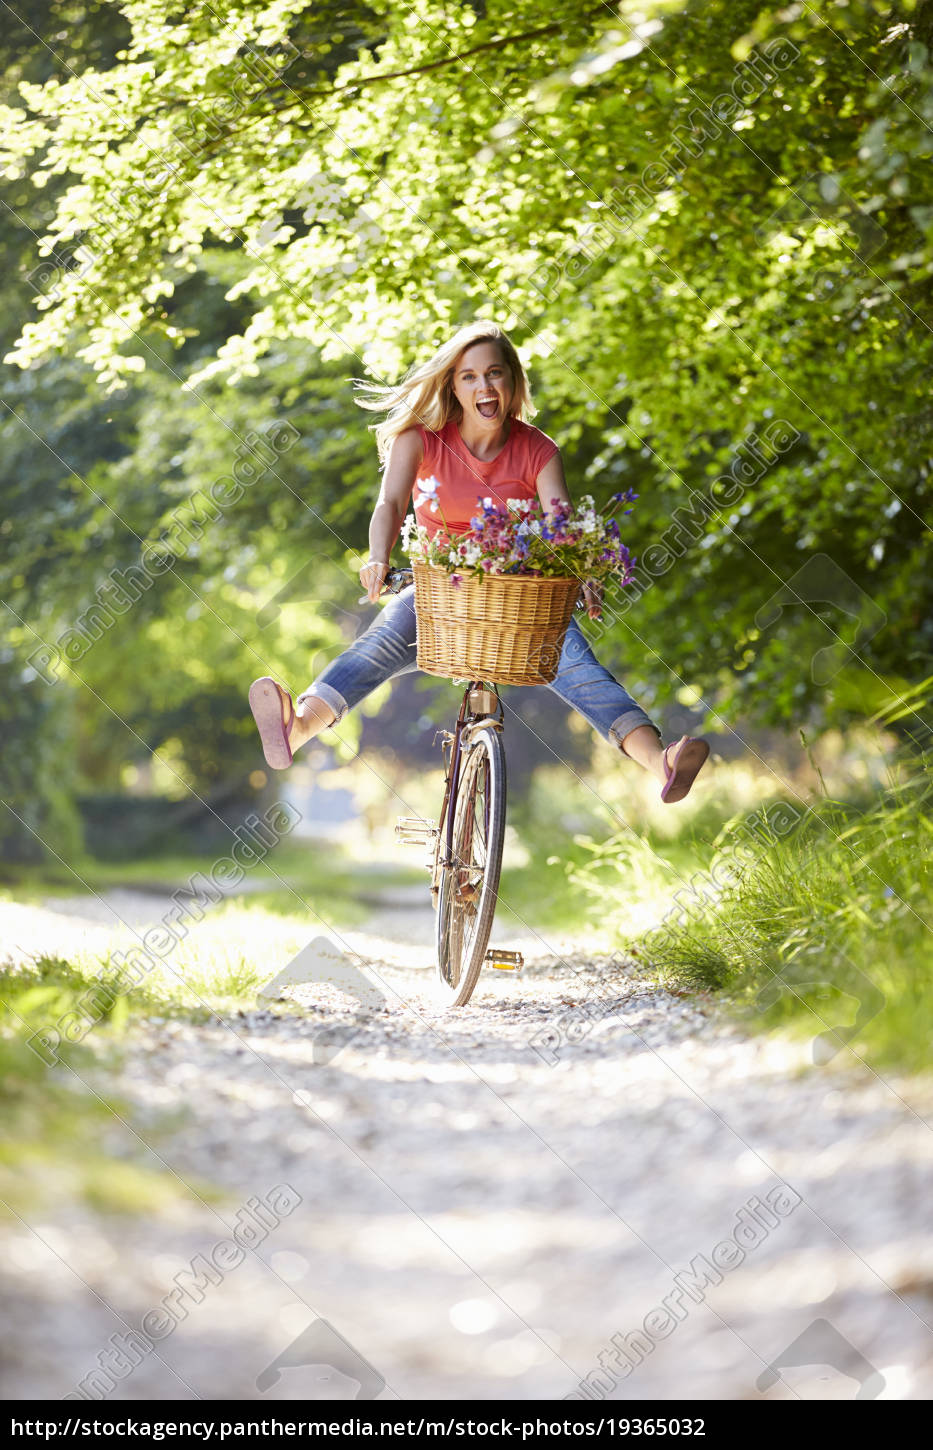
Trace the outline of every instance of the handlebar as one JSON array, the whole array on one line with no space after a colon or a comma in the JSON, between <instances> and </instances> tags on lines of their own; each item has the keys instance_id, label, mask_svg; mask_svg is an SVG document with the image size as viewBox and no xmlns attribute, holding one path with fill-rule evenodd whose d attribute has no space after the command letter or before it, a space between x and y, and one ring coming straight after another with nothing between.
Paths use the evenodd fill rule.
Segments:
<instances>
[{"instance_id":1,"label":"handlebar","mask_svg":"<svg viewBox=\"0 0 933 1450\"><path fill-rule=\"evenodd\" d=\"M390 594L396 595L413 583L413 570L410 568L390 569L383 582L382 595ZM357 602L361 604L369 602L369 595L364 593Z\"/></svg>"}]
</instances>

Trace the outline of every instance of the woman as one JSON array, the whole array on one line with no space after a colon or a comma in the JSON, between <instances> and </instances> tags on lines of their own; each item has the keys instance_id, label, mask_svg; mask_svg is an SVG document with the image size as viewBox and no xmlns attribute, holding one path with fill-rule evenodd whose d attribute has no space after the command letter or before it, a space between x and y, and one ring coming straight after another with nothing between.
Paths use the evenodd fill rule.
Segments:
<instances>
[{"instance_id":1,"label":"woman","mask_svg":"<svg viewBox=\"0 0 933 1450\"><path fill-rule=\"evenodd\" d=\"M559 451L552 439L523 420L533 412L527 376L511 341L495 323L476 322L463 330L395 388L365 387L361 406L389 412L375 431L385 475L369 528L369 558L359 572L369 600L376 603L413 493L416 519L431 531L467 532L479 498L490 498L505 508L508 498L539 499L544 508L569 499ZM254 682L248 696L269 767L282 770L291 763L294 753L390 677L415 667L416 622L412 586L391 600L379 618L293 702L289 693L267 676ZM710 751L707 742L687 736L663 749L660 733L624 688L598 663L575 619L568 630L552 689L605 737L660 780L662 801L683 800ZM599 605L594 590L585 589L589 616L599 617Z\"/></svg>"}]
</instances>

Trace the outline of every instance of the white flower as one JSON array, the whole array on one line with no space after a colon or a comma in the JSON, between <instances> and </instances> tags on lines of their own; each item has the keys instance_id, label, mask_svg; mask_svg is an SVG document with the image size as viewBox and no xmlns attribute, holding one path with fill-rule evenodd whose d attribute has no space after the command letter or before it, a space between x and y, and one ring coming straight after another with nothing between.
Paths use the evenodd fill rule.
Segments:
<instances>
[{"instance_id":1,"label":"white flower","mask_svg":"<svg viewBox=\"0 0 933 1450\"><path fill-rule=\"evenodd\" d=\"M401 534L401 541L403 549L411 556L417 558L423 557L426 544L428 540L427 527L417 522L413 515L408 515L404 522Z\"/></svg>"},{"instance_id":2,"label":"white flower","mask_svg":"<svg viewBox=\"0 0 933 1450\"><path fill-rule=\"evenodd\" d=\"M413 499L416 508L425 502L430 501L432 505L432 509L436 512L437 504L437 493L441 482L431 475L428 479L416 479L416 492Z\"/></svg>"},{"instance_id":3,"label":"white flower","mask_svg":"<svg viewBox=\"0 0 933 1450\"><path fill-rule=\"evenodd\" d=\"M540 519L533 519L530 523L529 527L531 532L536 535L540 535L542 525Z\"/></svg>"}]
</instances>

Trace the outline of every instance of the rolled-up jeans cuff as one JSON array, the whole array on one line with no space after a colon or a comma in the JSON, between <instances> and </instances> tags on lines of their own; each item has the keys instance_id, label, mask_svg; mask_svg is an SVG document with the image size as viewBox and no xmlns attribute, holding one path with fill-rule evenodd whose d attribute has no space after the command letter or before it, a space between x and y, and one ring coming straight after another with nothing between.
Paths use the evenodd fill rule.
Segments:
<instances>
[{"instance_id":1,"label":"rolled-up jeans cuff","mask_svg":"<svg viewBox=\"0 0 933 1450\"><path fill-rule=\"evenodd\" d=\"M662 738L660 732L645 712L637 707L625 712L614 720L609 730L609 740L621 748L626 736L639 727L647 725L658 735L659 742Z\"/></svg>"},{"instance_id":2,"label":"rolled-up jeans cuff","mask_svg":"<svg viewBox=\"0 0 933 1450\"><path fill-rule=\"evenodd\" d=\"M297 698L296 704L300 704L305 699L312 696L322 700L335 712L335 719L333 723L338 723L346 714L349 708L347 702L340 693L325 683L314 683Z\"/></svg>"}]
</instances>

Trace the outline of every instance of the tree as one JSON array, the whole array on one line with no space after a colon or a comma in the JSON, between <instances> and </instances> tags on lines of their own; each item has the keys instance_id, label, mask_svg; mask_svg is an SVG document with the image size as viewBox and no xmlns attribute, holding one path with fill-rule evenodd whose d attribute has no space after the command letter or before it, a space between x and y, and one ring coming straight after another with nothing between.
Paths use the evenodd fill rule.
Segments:
<instances>
[{"instance_id":1,"label":"tree","mask_svg":"<svg viewBox=\"0 0 933 1450\"><path fill-rule=\"evenodd\" d=\"M156 356L182 374L190 397L220 386L266 389L277 358L309 352L339 370L391 376L472 314L503 317L530 361L547 411L540 421L564 443L571 474L603 496L632 483L642 495L632 528L642 572L630 608L615 609L603 647L663 695L678 685L769 720L863 713L930 669L928 538L931 203L928 159L933 112L930 3L764 8L752 3L660 3L650 7L527 3L310 6L305 0L254 0L168 13L156 0L122 0L130 37L119 53L20 86L3 113L7 175L18 190L60 188L45 238L44 296L10 356L30 379L59 351L95 369L106 388L141 382ZM253 510L238 504L192 572L203 584L231 539L248 537ZM209 275L223 277L232 328L200 313ZM322 515L343 505L309 466L301 490ZM128 470L107 469L112 501L135 501Z\"/></svg>"}]
</instances>

